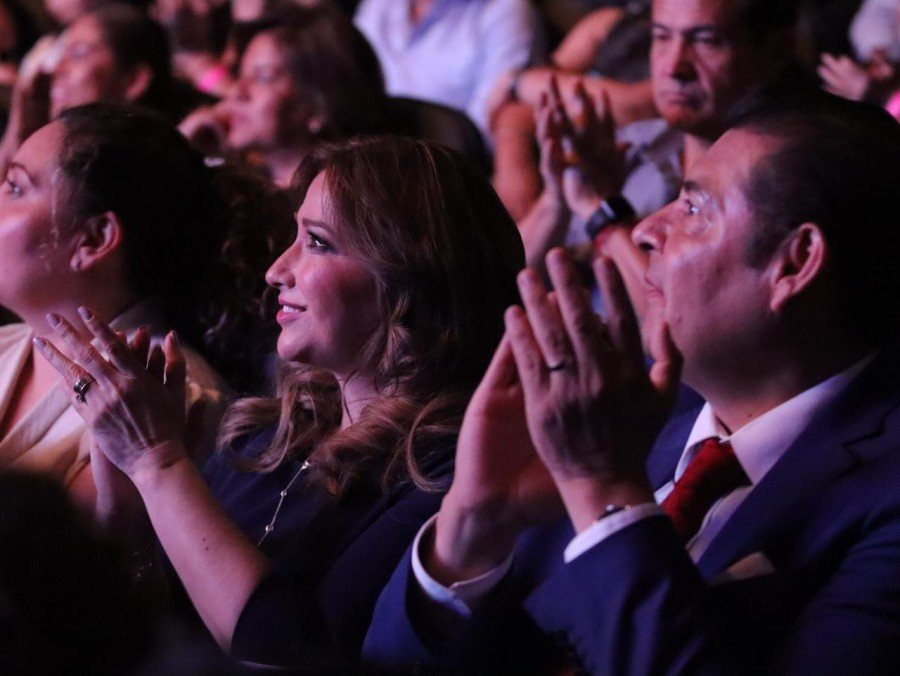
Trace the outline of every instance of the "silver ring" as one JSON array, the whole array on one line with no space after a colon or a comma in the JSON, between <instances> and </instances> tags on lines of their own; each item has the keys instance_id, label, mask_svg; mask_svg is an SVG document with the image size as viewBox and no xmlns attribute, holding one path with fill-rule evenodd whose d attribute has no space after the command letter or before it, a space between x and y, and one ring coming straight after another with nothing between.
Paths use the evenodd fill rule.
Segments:
<instances>
[{"instance_id":1,"label":"silver ring","mask_svg":"<svg viewBox=\"0 0 900 676\"><path fill-rule=\"evenodd\" d=\"M77 401L81 403L86 403L85 396L91 385L95 381L94 377L89 376L80 376L73 385L73 391L75 392Z\"/></svg>"},{"instance_id":2,"label":"silver ring","mask_svg":"<svg viewBox=\"0 0 900 676\"><path fill-rule=\"evenodd\" d=\"M556 363L551 364L547 364L547 371L551 372L564 370L567 366L567 361L563 360Z\"/></svg>"}]
</instances>

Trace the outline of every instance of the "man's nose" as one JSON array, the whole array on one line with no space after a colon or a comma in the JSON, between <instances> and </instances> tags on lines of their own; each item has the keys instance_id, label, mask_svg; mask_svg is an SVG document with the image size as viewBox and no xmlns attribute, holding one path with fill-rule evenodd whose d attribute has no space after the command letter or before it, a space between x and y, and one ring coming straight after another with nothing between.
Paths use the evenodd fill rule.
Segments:
<instances>
[{"instance_id":1,"label":"man's nose","mask_svg":"<svg viewBox=\"0 0 900 676\"><path fill-rule=\"evenodd\" d=\"M674 79L680 82L688 82L693 81L696 77L696 69L694 61L694 51L691 41L681 36L677 36L672 38L671 50L669 55L668 70L668 74Z\"/></svg>"},{"instance_id":2,"label":"man's nose","mask_svg":"<svg viewBox=\"0 0 900 676\"><path fill-rule=\"evenodd\" d=\"M640 222L635 227L632 232L632 240L637 247L646 252L661 251L665 243L667 232L667 224L666 213L668 206L648 216Z\"/></svg>"}]
</instances>

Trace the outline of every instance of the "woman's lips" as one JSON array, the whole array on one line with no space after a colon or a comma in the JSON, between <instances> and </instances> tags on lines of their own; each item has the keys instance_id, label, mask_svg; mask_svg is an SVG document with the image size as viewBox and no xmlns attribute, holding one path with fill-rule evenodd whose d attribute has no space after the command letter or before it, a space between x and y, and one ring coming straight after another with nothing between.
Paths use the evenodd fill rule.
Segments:
<instances>
[{"instance_id":1,"label":"woman's lips","mask_svg":"<svg viewBox=\"0 0 900 676\"><path fill-rule=\"evenodd\" d=\"M282 323L289 322L297 318L307 309L303 306L280 302L280 308L276 316L276 321L281 324Z\"/></svg>"}]
</instances>

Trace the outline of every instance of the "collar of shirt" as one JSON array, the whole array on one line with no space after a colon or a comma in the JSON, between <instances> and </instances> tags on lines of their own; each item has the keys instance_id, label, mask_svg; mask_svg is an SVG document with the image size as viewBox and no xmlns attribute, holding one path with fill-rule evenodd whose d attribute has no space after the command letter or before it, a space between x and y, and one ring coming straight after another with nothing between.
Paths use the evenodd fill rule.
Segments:
<instances>
[{"instance_id":1,"label":"collar of shirt","mask_svg":"<svg viewBox=\"0 0 900 676\"><path fill-rule=\"evenodd\" d=\"M692 429L674 475L677 482L696 453L699 442L713 435L731 443L734 452L753 485L757 484L765 475L806 427L815 414L834 399L875 357L874 352L848 368L775 407L729 435L727 431L716 417L709 403L704 405Z\"/></svg>"},{"instance_id":2,"label":"collar of shirt","mask_svg":"<svg viewBox=\"0 0 900 676\"><path fill-rule=\"evenodd\" d=\"M455 4L468 4L472 0L434 0L424 17L414 26L411 21L410 13L412 4L411 0L406 2L399 2L392 0L387 4L387 9L390 13L390 20L397 35L402 35L406 43L411 42L421 36L437 21L446 15Z\"/></svg>"}]
</instances>

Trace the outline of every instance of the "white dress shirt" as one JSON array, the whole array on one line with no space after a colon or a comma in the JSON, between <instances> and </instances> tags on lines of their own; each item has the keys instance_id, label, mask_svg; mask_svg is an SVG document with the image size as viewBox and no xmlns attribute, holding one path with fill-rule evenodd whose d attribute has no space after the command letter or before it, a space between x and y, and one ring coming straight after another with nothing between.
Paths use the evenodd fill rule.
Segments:
<instances>
[{"instance_id":1,"label":"white dress shirt","mask_svg":"<svg viewBox=\"0 0 900 676\"><path fill-rule=\"evenodd\" d=\"M900 60L900 3L896 0L864 0L850 27L849 36L858 58L865 63L871 59L874 51L881 49L885 50L889 61L895 62Z\"/></svg>"},{"instance_id":2,"label":"white dress shirt","mask_svg":"<svg viewBox=\"0 0 900 676\"><path fill-rule=\"evenodd\" d=\"M750 485L737 488L715 502L706 515L697 534L686 544L687 552L696 563L746 497L776 463L821 409L833 401L838 395L874 358L873 353L840 373L820 383L772 409L730 434L716 417L709 403L703 406L692 429L672 479L654 493L655 503L636 505L599 520L573 538L564 551L564 561L568 563L615 533L641 520L665 515L659 505L670 493L705 439L715 437L728 441L750 481ZM426 573L419 556L419 544L422 534L434 524L435 517L423 526L414 544L412 558L413 575L427 595L436 602L467 617L478 603L504 576L512 564L512 557L496 568L475 579L458 582L447 589Z\"/></svg>"},{"instance_id":3,"label":"white dress shirt","mask_svg":"<svg viewBox=\"0 0 900 676\"><path fill-rule=\"evenodd\" d=\"M389 94L439 103L466 113L486 137L488 129L486 104L490 93L500 75L512 69L525 66L530 60L538 32L538 19L534 9L527 0L435 0L425 17L415 25L410 21L410 0L363 0L356 11L354 22L372 45L379 58Z\"/></svg>"}]
</instances>

